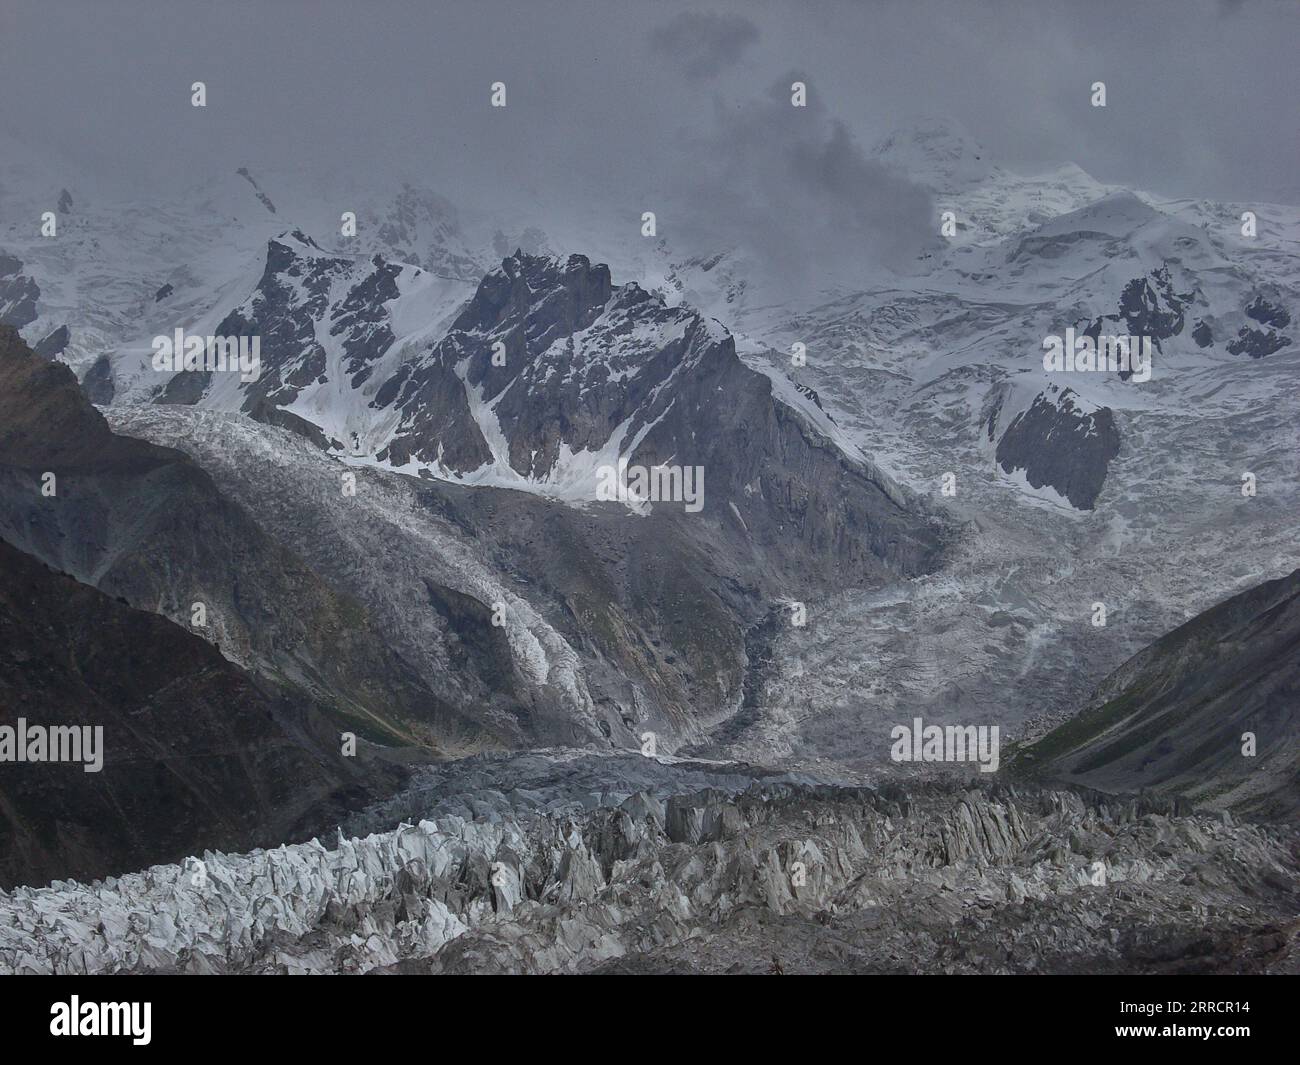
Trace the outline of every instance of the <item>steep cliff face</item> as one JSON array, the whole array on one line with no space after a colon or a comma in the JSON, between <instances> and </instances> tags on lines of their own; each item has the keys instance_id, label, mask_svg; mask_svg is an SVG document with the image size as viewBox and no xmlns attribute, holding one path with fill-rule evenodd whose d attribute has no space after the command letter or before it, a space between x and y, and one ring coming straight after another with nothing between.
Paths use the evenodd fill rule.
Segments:
<instances>
[{"instance_id":1,"label":"steep cliff face","mask_svg":"<svg viewBox=\"0 0 1300 1065\"><path fill-rule=\"evenodd\" d=\"M1291 324L1291 316L1284 306L1267 298L1262 294L1257 293L1244 309L1246 318L1257 324L1242 324L1236 336L1227 346L1228 354L1237 355L1245 354L1251 358L1263 358L1290 346L1292 338L1281 331Z\"/></svg>"},{"instance_id":2,"label":"steep cliff face","mask_svg":"<svg viewBox=\"0 0 1300 1065\"><path fill-rule=\"evenodd\" d=\"M206 848L238 849L302 838L331 826L357 805L388 793L404 778L404 771L375 760L363 740L356 758L342 757L338 721L329 709L297 689L264 682L232 665L209 643L154 614L130 608L0 541L0 728L85 727L102 729L98 771L86 772L94 734L87 735L80 762L13 761L13 752L0 765L0 887L109 875L202 852Z\"/></svg>"},{"instance_id":3,"label":"steep cliff face","mask_svg":"<svg viewBox=\"0 0 1300 1065\"><path fill-rule=\"evenodd\" d=\"M516 254L486 277L445 338L381 385L374 404L402 411L392 440L377 456L398 466L427 464L452 479L524 487L579 503L598 501L602 466L695 467L703 470L703 492L695 513L704 522L730 528L740 555L762 552L791 573L819 567L821 579L856 582L890 572L915 574L933 565L943 543L942 527L866 464L849 456L828 436L826 420L808 415L811 404L790 405L773 394L772 380L738 360L732 336L718 324L684 307L672 307L634 285L612 287L608 269L575 254L564 260ZM655 508L682 511L681 500L666 500Z\"/></svg>"},{"instance_id":4,"label":"steep cliff face","mask_svg":"<svg viewBox=\"0 0 1300 1065\"><path fill-rule=\"evenodd\" d=\"M1017 770L1111 792L1159 791L1180 794L1211 807L1241 809L1272 817L1293 817L1300 808L1300 714L1300 573L1265 583L1223 602L1169 633L1122 665L1101 686L1091 703L1079 714L1022 752L1015 763Z\"/></svg>"},{"instance_id":5,"label":"steep cliff face","mask_svg":"<svg viewBox=\"0 0 1300 1065\"><path fill-rule=\"evenodd\" d=\"M433 464L441 453L447 470L464 475L496 460L487 436L505 436L505 453L498 457L523 478L545 480L556 470L561 444L573 451L598 450L664 377L663 366L673 361L673 351L655 352L660 367L647 373L633 372L630 358L594 360L576 351L574 336L592 328L591 347L608 346L612 334L595 326L613 292L608 266L592 266L585 257L571 256L566 262L516 255L482 280L474 297L452 324L451 332L415 365L407 365L385 383L376 401L381 407L389 394L403 415L390 446L390 457L399 466L413 457ZM498 430L476 418L472 405L487 405L496 415ZM619 380L628 380L631 388L617 388Z\"/></svg>"},{"instance_id":6,"label":"steep cliff face","mask_svg":"<svg viewBox=\"0 0 1300 1065\"><path fill-rule=\"evenodd\" d=\"M1050 386L1035 397L1028 407L1011 417L997 440L996 457L999 466L1007 473L1022 472L1032 488L1052 487L1078 510L1092 510L1103 488L1110 463L1120 452L1120 435L1110 408L1086 404L1070 389ZM1003 414L999 405L989 423L990 436L997 431L998 417Z\"/></svg>"},{"instance_id":7,"label":"steep cliff face","mask_svg":"<svg viewBox=\"0 0 1300 1065\"><path fill-rule=\"evenodd\" d=\"M41 294L40 288L36 281L25 272L23 261L14 256L0 253L0 323L18 328L24 327L37 319L37 302Z\"/></svg>"},{"instance_id":8,"label":"steep cliff face","mask_svg":"<svg viewBox=\"0 0 1300 1065\"><path fill-rule=\"evenodd\" d=\"M1199 299L1204 300L1197 291L1178 292L1168 265L1163 265L1144 276L1132 279L1124 288L1119 298L1118 317L1125 326L1127 335L1150 337L1158 351L1162 342L1181 335L1185 326L1187 310Z\"/></svg>"}]
</instances>

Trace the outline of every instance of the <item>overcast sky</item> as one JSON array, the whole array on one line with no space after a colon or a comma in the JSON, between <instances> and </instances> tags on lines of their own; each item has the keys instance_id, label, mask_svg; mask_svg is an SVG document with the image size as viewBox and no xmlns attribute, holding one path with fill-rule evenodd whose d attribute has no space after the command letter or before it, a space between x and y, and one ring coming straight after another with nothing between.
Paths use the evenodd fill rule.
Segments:
<instances>
[{"instance_id":1,"label":"overcast sky","mask_svg":"<svg viewBox=\"0 0 1300 1065\"><path fill-rule=\"evenodd\" d=\"M684 5L643 0L476 0L464 3L333 0L198 3L191 0L5 0L0 15L0 128L33 144L52 146L87 178L144 192L207 168L293 166L409 178L463 202L512 202L524 187L556 205L625 198L637 205L667 188L694 193L698 225L743 223L745 213L782 204L823 208L827 226L888 233L887 213L929 210L923 196L877 172L864 153L876 139L918 114L952 115L1004 165L1030 171L1073 160L1097 177L1169 194L1298 203L1300 3L1290 0L944 0L815 0ZM812 105L801 115L788 106L788 84L795 72L809 83ZM507 83L508 107L487 106L493 81ZM190 84L207 82L208 108L190 107ZM1107 83L1108 107L1089 107L1089 85Z\"/></svg>"}]
</instances>

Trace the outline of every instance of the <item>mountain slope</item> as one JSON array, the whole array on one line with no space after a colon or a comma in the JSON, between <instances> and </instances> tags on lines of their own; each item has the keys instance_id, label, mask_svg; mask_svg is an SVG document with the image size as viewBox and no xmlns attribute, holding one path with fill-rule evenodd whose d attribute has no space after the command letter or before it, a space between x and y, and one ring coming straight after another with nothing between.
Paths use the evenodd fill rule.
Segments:
<instances>
[{"instance_id":1,"label":"mountain slope","mask_svg":"<svg viewBox=\"0 0 1300 1065\"><path fill-rule=\"evenodd\" d=\"M493 686L446 671L421 671L392 651L356 600L335 590L290 550L264 532L247 511L219 492L208 474L176 450L117 435L82 394L67 366L35 357L10 327L0 329L0 535L48 564L108 593L191 626L196 602L207 612L201 633L217 642L230 660L314 692L356 728L383 742L457 750L496 743L479 710L485 704L517 705L508 656L500 651L501 683ZM45 473L56 475L54 496L41 494Z\"/></svg>"},{"instance_id":2,"label":"mountain slope","mask_svg":"<svg viewBox=\"0 0 1300 1065\"><path fill-rule=\"evenodd\" d=\"M102 768L86 773L81 763L7 763L0 765L0 887L48 882L51 878L98 877L201 853L206 848L228 849L279 843L328 829L360 804L390 792L404 776L397 767L373 760L363 743L356 758L341 757L337 728L326 710L299 691L258 680L225 660L213 646L161 617L126 606L0 541L0 725L16 729L19 717L30 725L103 727Z\"/></svg>"},{"instance_id":3,"label":"mountain slope","mask_svg":"<svg viewBox=\"0 0 1300 1065\"><path fill-rule=\"evenodd\" d=\"M912 267L890 272L838 262L819 292L762 291L757 249L645 240L614 210L565 223L539 198L479 219L422 190L324 189L328 175L212 174L204 191L158 204L96 204L66 172L4 184L5 217L34 218L47 189L70 188L58 240L35 239L24 221L0 226L17 308L38 287L28 340L59 345L92 396L157 444L185 446L204 468L224 470L222 488L336 587L358 592L409 661L432 655L424 675L469 652L448 638L458 606L434 607L394 585L437 570L482 623L501 589L529 605L505 636L512 661L490 654L473 673L509 675L523 696L492 690L493 741L547 732L556 740L604 734L625 745L644 721L716 722L743 700L748 721L731 753L757 760L811 756L876 771L876 737L917 712L946 721L990 713L1011 733L1063 719L1120 663L1189 616L1247 584L1294 570L1296 313L1300 313L1300 212L1289 206L1172 199L1098 182L1073 163L1035 176L1009 171L951 123L928 121L884 140L875 157L931 191L936 212L953 211L956 233L933 241ZM243 427L138 411L168 381L148 367L149 336L177 328L211 334L229 318L261 334L269 370L246 414L299 433L372 484L363 466L394 465L431 483L413 512L333 507L323 465L297 491L282 434L250 430L245 471L219 453L244 438ZM592 469L637 447L651 461L702 462L707 472L702 513L590 503ZM1156 350L1152 377L1044 371L1042 340L1071 327L1084 334L1146 332ZM931 501L965 523L955 545L932 554L910 520ZM199 411L243 411L248 389L220 373L195 403ZM448 533L476 542L474 580L459 579L437 560ZM797 630L779 608L793 599L808 602L812 624ZM745 374L736 373L708 315L724 321ZM358 238L337 238L342 204L358 212ZM585 266L534 251L591 250ZM562 684L534 685L543 656ZM1260 216L1257 236L1240 233L1245 208ZM1239 493L1245 471L1259 482L1255 497ZM475 626L473 643L490 651L493 635ZM793 343L806 346L807 365L790 365ZM1106 627L1089 622L1096 602L1108 608ZM508 349L504 367L491 364L496 342ZM456 522L415 532L435 514Z\"/></svg>"},{"instance_id":4,"label":"mountain slope","mask_svg":"<svg viewBox=\"0 0 1300 1065\"><path fill-rule=\"evenodd\" d=\"M363 601L410 662L424 655L425 582L443 580L462 596L456 615L503 616L494 635L509 643L522 690L541 693L524 714L484 707L506 742L600 742L639 746L640 729L651 728L668 742L691 738L735 712L743 699L753 633L786 605L836 588L887 584L937 566L953 529L940 515L897 487L840 434L812 396L738 358L724 327L631 285L614 286L608 269L582 257L509 256L444 323L445 304L416 268L326 253L300 233L272 239L252 292L236 309L209 316L219 334L260 337L264 369L257 382L184 373L162 383L151 408L112 407L116 425L160 443L174 439L287 542L305 525L316 532L310 542L294 541L315 570ZM698 498L601 498L601 474L621 467L699 470ZM227 417L239 413L297 433L317 450L310 453ZM359 491L344 510L328 504L326 483L344 474L358 477Z\"/></svg>"},{"instance_id":5,"label":"mountain slope","mask_svg":"<svg viewBox=\"0 0 1300 1065\"><path fill-rule=\"evenodd\" d=\"M1300 585L1299 569L1287 577L1265 583L1233 597L1184 624L1129 660L1105 681L1088 707L1019 754L1016 769L1109 792L1163 791L1179 793L1211 807L1229 807L1272 816L1294 816L1300 809ZM1254 734L1254 752L1246 754L1246 733Z\"/></svg>"}]
</instances>

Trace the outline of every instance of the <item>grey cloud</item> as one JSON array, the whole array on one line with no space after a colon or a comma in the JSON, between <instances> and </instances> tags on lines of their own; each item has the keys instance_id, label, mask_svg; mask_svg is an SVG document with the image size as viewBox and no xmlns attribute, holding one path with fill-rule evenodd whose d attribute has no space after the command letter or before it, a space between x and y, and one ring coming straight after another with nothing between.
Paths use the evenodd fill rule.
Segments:
<instances>
[{"instance_id":1,"label":"grey cloud","mask_svg":"<svg viewBox=\"0 0 1300 1065\"><path fill-rule=\"evenodd\" d=\"M766 96L737 110L718 102L712 129L692 141L688 150L695 163L685 186L690 238L704 248L731 245L749 253L768 281L788 287L816 286L830 279L849 281L874 265L907 268L933 236L933 206L928 192L870 158L853 138L845 122L830 113L807 77L793 72L775 81ZM808 107L791 107L791 84L798 79L809 85Z\"/></svg>"},{"instance_id":2,"label":"grey cloud","mask_svg":"<svg viewBox=\"0 0 1300 1065\"><path fill-rule=\"evenodd\" d=\"M688 197L691 224L731 245L771 230L773 253L813 252L812 233L852 267L851 243L905 261L926 206L917 191L881 175L861 149L919 112L952 116L989 150L990 161L1029 173L1076 162L1099 179L1161 194L1250 202L1298 202L1295 41L1300 30L1300 5L1263 0L1231 5L1225 20L1219 0L1012 0L976 5L955 0L818 0L782 4L711 0L704 7L619 0L484 0L472 5L385 0L358 20L354 0L231 0L218 6L193 0L4 0L0 36L10 47L0 68L0 131L57 158L55 188L68 187L80 204L115 191L143 201L240 165L261 176L282 167L370 188L401 178L434 189L465 210L476 205L549 230L562 211L582 221L599 212L633 218L675 189ZM788 78L773 102L762 89L791 65L806 71L814 92L806 112L788 107ZM489 85L499 79L509 84L509 108L489 110ZM1099 78L1108 84L1108 108L1092 109L1087 87ZM209 107L189 107L189 85L207 81Z\"/></svg>"},{"instance_id":3,"label":"grey cloud","mask_svg":"<svg viewBox=\"0 0 1300 1065\"><path fill-rule=\"evenodd\" d=\"M687 11L680 13L664 25L653 29L650 42L654 51L671 59L691 78L702 79L716 76L725 69L738 63L746 51L758 42L760 35L759 28L749 19L739 14L720 14Z\"/></svg>"}]
</instances>

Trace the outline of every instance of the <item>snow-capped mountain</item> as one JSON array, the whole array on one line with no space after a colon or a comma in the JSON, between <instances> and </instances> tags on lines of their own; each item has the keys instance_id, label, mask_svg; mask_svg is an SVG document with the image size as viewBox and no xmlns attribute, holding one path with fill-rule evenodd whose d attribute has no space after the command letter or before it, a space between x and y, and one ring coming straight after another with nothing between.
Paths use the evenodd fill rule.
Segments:
<instances>
[{"instance_id":1,"label":"snow-capped mountain","mask_svg":"<svg viewBox=\"0 0 1300 1065\"><path fill-rule=\"evenodd\" d=\"M89 395L146 433L164 429L140 404L247 417L298 433L339 468L397 470L498 501L500 488L567 511L564 535L591 552L605 511L593 484L602 465L702 465L707 472L703 522L674 527L674 542L749 560L725 578L751 584L736 636L705 718L722 721L746 701L744 721L724 734L730 750L752 757L877 761L877 724L921 706L939 714L990 699L1009 728L1068 711L1104 673L1200 605L1293 568L1295 314L1300 306L1300 211L1293 207L1172 200L1100 183L1073 164L1039 175L1015 174L952 124L930 119L882 140L874 158L932 193L935 238L909 271L841 277L815 294L777 300L753 287L753 254L739 245L704 255L595 212L584 225L471 217L439 194L406 186L381 195L323 190L319 181L237 171L149 208L90 202L69 179L17 200L33 221L0 232L0 294L29 341L76 368ZM157 373L150 342L181 327L193 335L258 335L263 367L255 383L231 374ZM1147 337L1151 372L1058 372L1044 366L1045 341L1066 335ZM814 595L809 627L766 626L758 603L792 599L795 578L825 588L848 572L885 578ZM958 564L921 576L938 558L929 511L967 524L948 549ZM57 241L39 237L38 206L70 192ZM880 563L917 577L905 597L890 590ZM490 541L481 506L456 502L461 519ZM611 509L627 516L670 513L625 499ZM538 562L519 544L520 578L535 581ZM1109 605L1108 625L1088 623L1095 602ZM341 235L342 212L357 214L357 236ZM1243 234L1243 212L1257 216L1256 236ZM1260 488L1254 497L1240 494L1246 472Z\"/></svg>"},{"instance_id":2,"label":"snow-capped mountain","mask_svg":"<svg viewBox=\"0 0 1300 1065\"><path fill-rule=\"evenodd\" d=\"M870 445L873 460L902 484L972 521L954 564L906 593L847 593L820 606L816 628L779 633L757 700L764 707L732 752L760 759L817 751L838 759L860 734L863 769L884 760L883 723L920 711L964 720L987 712L1015 729L1070 710L1109 669L1188 615L1249 584L1291 572L1299 498L1294 479L1297 348L1288 322L1300 297L1300 211L1290 206L1176 201L1102 185L1073 165L1035 176L955 162L967 141L957 135L931 144L940 166L910 148L914 178L935 190L935 208L956 214L956 235L907 275L864 289L828 293L820 304L736 307L728 319L743 359L771 364L814 393L845 436ZM1080 335L1143 334L1153 348L1150 380L1119 372L1048 372L1043 341L1072 329ZM788 353L796 342L807 350L806 366L791 367ZM1258 218L1257 236L1242 234L1247 210ZM906 134L881 149L889 156L912 141ZM1101 626L1091 620L1098 601L1109 611ZM1268 487L1243 496L1245 481Z\"/></svg>"},{"instance_id":3,"label":"snow-capped mountain","mask_svg":"<svg viewBox=\"0 0 1300 1065\"><path fill-rule=\"evenodd\" d=\"M144 351L118 358L114 373L139 393L153 379L152 400L248 413L260 420L303 426L328 449L355 463L376 462L396 470L462 483L520 489L576 504L615 501L637 510L684 503L741 537L781 548L791 537L777 533L797 511L801 538L843 540L851 526L865 549L848 557L890 559L909 569L921 565L938 541L916 538L894 519L908 506L904 496L856 449L844 443L821 408L777 377L742 364L724 327L685 306L670 306L634 284L614 286L608 269L577 255L563 259L515 254L488 275L448 322L446 282L415 267L336 256L299 233L269 241L265 266L250 296L223 317L217 308L190 330L260 338L262 365L255 382L234 373L188 371L158 376ZM602 477L627 466L703 470L698 500L651 499L635 492L602 495Z\"/></svg>"},{"instance_id":4,"label":"snow-capped mountain","mask_svg":"<svg viewBox=\"0 0 1300 1065\"><path fill-rule=\"evenodd\" d=\"M384 190L343 185L309 173L254 173L243 166L190 183L181 178L171 195L142 202L84 195L69 169L22 146L8 144L0 167L0 320L18 327L33 346L62 329L68 334L58 355L89 381L98 402L110 402L114 396L109 358L179 326L191 327L216 307L228 308L246 296L265 260L267 241L302 228L322 247L357 259L385 255L389 261L412 265L468 295L495 257L490 253L474 261L455 209L434 191L407 184ZM55 214L54 236L43 233L44 213Z\"/></svg>"}]
</instances>

